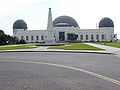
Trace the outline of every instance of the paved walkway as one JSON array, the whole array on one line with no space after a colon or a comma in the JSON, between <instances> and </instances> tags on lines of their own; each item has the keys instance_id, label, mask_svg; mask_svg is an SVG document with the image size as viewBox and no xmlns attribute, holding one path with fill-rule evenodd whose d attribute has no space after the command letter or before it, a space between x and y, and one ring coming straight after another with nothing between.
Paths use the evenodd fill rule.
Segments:
<instances>
[{"instance_id":1,"label":"paved walkway","mask_svg":"<svg viewBox=\"0 0 120 90\"><path fill-rule=\"evenodd\" d=\"M1 52L63 52L76 53L93 53L106 54L111 54L111 52L107 52L103 50L103 51L89 50L69 50L55 49L48 49L49 46L39 46L41 47L30 49L22 49L12 50L8 50L0 51Z\"/></svg>"},{"instance_id":2,"label":"paved walkway","mask_svg":"<svg viewBox=\"0 0 120 90\"><path fill-rule=\"evenodd\" d=\"M97 47L102 49L106 49L101 51L87 50L69 50L55 49L48 49L48 46L41 46L37 48L31 49L26 49L12 50L0 51L0 52L4 52L8 51L11 52L9 51L13 52L16 51L20 52L18 51L30 52L28 51L33 52L68 52L73 53L71 52L76 53L95 53L108 54L113 53L119 56L120 56L120 48L111 47L109 46L101 45L93 43L84 43L86 44Z\"/></svg>"},{"instance_id":3,"label":"paved walkway","mask_svg":"<svg viewBox=\"0 0 120 90\"><path fill-rule=\"evenodd\" d=\"M120 48L118 48L107 46L98 44L92 43L84 43L86 44L97 47L103 49L105 49L106 53L107 52L116 54L120 56Z\"/></svg>"}]
</instances>

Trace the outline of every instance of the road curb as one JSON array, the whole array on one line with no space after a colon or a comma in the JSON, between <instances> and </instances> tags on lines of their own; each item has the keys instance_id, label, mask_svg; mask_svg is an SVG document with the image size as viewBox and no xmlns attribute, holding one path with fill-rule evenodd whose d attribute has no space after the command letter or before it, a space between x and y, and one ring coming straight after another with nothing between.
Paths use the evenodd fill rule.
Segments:
<instances>
[{"instance_id":1,"label":"road curb","mask_svg":"<svg viewBox=\"0 0 120 90\"><path fill-rule=\"evenodd\" d=\"M4 53L15 52L56 52L69 53L85 53L98 54L113 54L115 53L106 52L102 52L90 51L0 51L0 53Z\"/></svg>"}]
</instances>

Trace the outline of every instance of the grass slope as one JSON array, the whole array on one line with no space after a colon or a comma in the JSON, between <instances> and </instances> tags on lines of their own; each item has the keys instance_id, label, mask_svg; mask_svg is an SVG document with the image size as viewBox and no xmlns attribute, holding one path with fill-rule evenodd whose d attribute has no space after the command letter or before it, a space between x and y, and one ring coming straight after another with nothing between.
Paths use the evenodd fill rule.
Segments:
<instances>
[{"instance_id":1,"label":"grass slope","mask_svg":"<svg viewBox=\"0 0 120 90\"><path fill-rule=\"evenodd\" d=\"M23 45L12 45L4 46L0 46L0 50L9 50L22 49L29 49L39 47L34 44L25 44Z\"/></svg>"},{"instance_id":2,"label":"grass slope","mask_svg":"<svg viewBox=\"0 0 120 90\"><path fill-rule=\"evenodd\" d=\"M112 42L110 43L96 43L99 44L108 46L120 48L120 42Z\"/></svg>"},{"instance_id":3,"label":"grass slope","mask_svg":"<svg viewBox=\"0 0 120 90\"><path fill-rule=\"evenodd\" d=\"M71 43L73 44L69 44L62 46L52 46L48 48L51 49L58 49L71 50L104 50L96 47L90 46L86 44L80 43Z\"/></svg>"}]
</instances>

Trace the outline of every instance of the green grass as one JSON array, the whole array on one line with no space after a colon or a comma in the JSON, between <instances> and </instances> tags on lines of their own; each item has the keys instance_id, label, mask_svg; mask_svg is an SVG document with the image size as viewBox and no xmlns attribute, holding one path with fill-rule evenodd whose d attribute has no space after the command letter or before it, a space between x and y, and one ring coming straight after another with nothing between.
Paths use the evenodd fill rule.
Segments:
<instances>
[{"instance_id":1,"label":"green grass","mask_svg":"<svg viewBox=\"0 0 120 90\"><path fill-rule=\"evenodd\" d=\"M10 45L6 46L8 45L4 46L0 46L0 50L9 50L22 49L30 49L38 47L39 46L37 46L34 44L25 44L21 45Z\"/></svg>"},{"instance_id":2,"label":"green grass","mask_svg":"<svg viewBox=\"0 0 120 90\"><path fill-rule=\"evenodd\" d=\"M108 46L120 48L120 42L111 42L109 43L96 43L99 44Z\"/></svg>"},{"instance_id":3,"label":"green grass","mask_svg":"<svg viewBox=\"0 0 120 90\"><path fill-rule=\"evenodd\" d=\"M70 43L72 44L67 44L63 46L52 46L48 48L51 49L58 49L71 50L104 50L96 47L90 46L86 44L80 43Z\"/></svg>"}]
</instances>

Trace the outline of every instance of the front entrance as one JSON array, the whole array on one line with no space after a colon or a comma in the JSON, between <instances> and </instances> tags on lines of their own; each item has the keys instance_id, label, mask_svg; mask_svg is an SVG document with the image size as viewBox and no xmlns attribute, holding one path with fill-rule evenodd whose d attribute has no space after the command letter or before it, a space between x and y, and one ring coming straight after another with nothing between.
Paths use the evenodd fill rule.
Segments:
<instances>
[{"instance_id":1,"label":"front entrance","mask_svg":"<svg viewBox=\"0 0 120 90\"><path fill-rule=\"evenodd\" d=\"M59 41L65 41L65 32L59 32Z\"/></svg>"}]
</instances>

